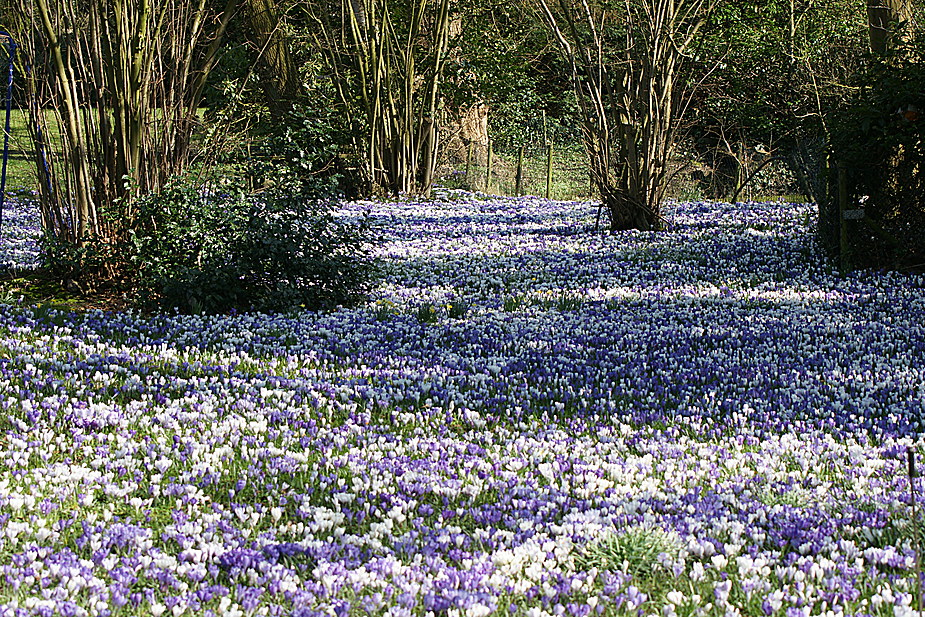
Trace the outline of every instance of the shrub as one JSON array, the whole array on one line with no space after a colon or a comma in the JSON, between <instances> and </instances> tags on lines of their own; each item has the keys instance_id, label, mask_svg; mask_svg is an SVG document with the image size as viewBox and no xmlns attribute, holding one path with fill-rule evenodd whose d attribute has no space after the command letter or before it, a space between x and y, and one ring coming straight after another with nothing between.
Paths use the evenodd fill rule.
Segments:
<instances>
[{"instance_id":1,"label":"shrub","mask_svg":"<svg viewBox=\"0 0 925 617\"><path fill-rule=\"evenodd\" d=\"M300 100L284 117L273 118L272 124L258 126L255 132L257 140L244 163L248 169L248 174L258 189L269 190L284 199L290 196L330 197L336 194L345 194L352 198L358 197L357 188L364 183L359 171L360 164L352 153L351 136L343 126L343 119L336 116L332 108L324 106L324 97Z\"/></svg>"},{"instance_id":2,"label":"shrub","mask_svg":"<svg viewBox=\"0 0 925 617\"><path fill-rule=\"evenodd\" d=\"M129 220L126 234L116 238L90 238L79 247L46 239L42 250L46 267L68 286L80 288L84 281L103 282L109 286L136 290L142 304L198 313L216 313L237 310L281 311L301 307L319 309L354 302L363 296L373 281L376 270L367 250L371 239L369 225L334 215L334 198L358 184L349 155L344 154L349 139L334 112L317 99L301 98L288 113L266 124L252 108L239 109L249 128L253 121L258 127L248 135L247 148L235 148L215 157L224 174L205 184L181 179L168 184L160 191L114 205L113 214L120 224ZM221 116L213 121L213 132L221 130L221 121L233 123L235 119Z\"/></svg>"},{"instance_id":3,"label":"shrub","mask_svg":"<svg viewBox=\"0 0 925 617\"><path fill-rule=\"evenodd\" d=\"M437 323L439 316L436 307L430 303L424 303L416 308L416 316L419 322L428 324Z\"/></svg>"},{"instance_id":4,"label":"shrub","mask_svg":"<svg viewBox=\"0 0 925 617\"><path fill-rule=\"evenodd\" d=\"M108 284L122 275L117 265L119 261L119 255L125 248L96 236L90 236L82 245L59 240L47 234L41 237L40 244L42 263L49 273L69 291L88 291L97 285Z\"/></svg>"},{"instance_id":5,"label":"shrub","mask_svg":"<svg viewBox=\"0 0 925 617\"><path fill-rule=\"evenodd\" d=\"M296 308L323 309L360 300L371 286L377 269L367 250L372 240L368 223L336 216L333 206L335 197L357 182L344 147L350 141L334 111L324 106L322 98L301 97L288 114L274 116L271 123L258 122L246 155L239 148L223 163L226 170L240 170L209 183L209 191L194 183L178 182L141 201L139 227L133 235L133 258L140 289L147 298L165 307L191 312L215 313L236 310L282 311Z\"/></svg>"},{"instance_id":6,"label":"shrub","mask_svg":"<svg viewBox=\"0 0 925 617\"><path fill-rule=\"evenodd\" d=\"M375 266L367 251L370 238L368 225L336 217L329 202L300 195L272 191L257 197L248 196L233 182L224 192L204 191L190 183L178 183L139 202L140 225L133 234L133 262L137 270L138 287L148 301L185 312L216 313L238 310L280 311L297 308L320 309L353 302L363 297L374 279Z\"/></svg>"}]
</instances>

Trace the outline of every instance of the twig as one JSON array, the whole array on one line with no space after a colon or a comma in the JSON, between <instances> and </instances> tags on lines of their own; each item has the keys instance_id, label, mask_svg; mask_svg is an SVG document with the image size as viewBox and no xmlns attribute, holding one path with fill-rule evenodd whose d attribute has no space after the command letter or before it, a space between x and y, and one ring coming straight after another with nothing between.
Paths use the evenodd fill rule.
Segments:
<instances>
[{"instance_id":1,"label":"twig","mask_svg":"<svg viewBox=\"0 0 925 617\"><path fill-rule=\"evenodd\" d=\"M915 567L917 598L917 610L921 615L922 607L922 598L923 594L922 581L921 542L920 532L918 523L915 484L914 479L916 475L913 445L907 449L908 472L910 491L910 497L912 509L912 523L914 536L916 560L915 561Z\"/></svg>"}]
</instances>

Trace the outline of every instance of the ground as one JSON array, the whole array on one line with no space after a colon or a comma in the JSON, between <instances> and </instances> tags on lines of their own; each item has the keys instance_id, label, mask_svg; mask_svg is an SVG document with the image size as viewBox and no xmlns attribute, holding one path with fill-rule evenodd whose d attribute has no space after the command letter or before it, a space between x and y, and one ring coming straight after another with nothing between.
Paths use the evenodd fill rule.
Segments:
<instances>
[{"instance_id":1,"label":"ground","mask_svg":"<svg viewBox=\"0 0 925 617\"><path fill-rule=\"evenodd\" d=\"M708 615L911 614L919 601L915 580L921 493L910 493L908 457L916 461L925 382L925 277L908 275L834 272L813 244L814 207L796 204L675 204L667 207L668 232L596 234L594 205L444 192L435 202L346 203L342 216L370 215L381 232L385 280L367 304L334 312L204 317L70 309L20 301L10 293L0 314L0 608L0 614L179 615ZM3 229L3 261L28 267L34 263L34 217L24 205Z\"/></svg>"}]
</instances>

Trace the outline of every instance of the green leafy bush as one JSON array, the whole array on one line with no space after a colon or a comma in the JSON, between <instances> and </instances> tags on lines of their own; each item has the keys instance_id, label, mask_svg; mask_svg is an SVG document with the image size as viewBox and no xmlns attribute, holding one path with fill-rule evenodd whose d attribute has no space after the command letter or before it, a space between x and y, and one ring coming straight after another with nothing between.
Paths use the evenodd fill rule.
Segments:
<instances>
[{"instance_id":1,"label":"green leafy bush","mask_svg":"<svg viewBox=\"0 0 925 617\"><path fill-rule=\"evenodd\" d=\"M281 120L263 128L247 162L249 174L257 188L271 191L279 198L287 198L291 195L298 196L327 197L337 194L347 194L355 198L355 189L363 183L358 174L358 163L348 157L350 137L329 109L318 109L318 101L306 103L294 108Z\"/></svg>"},{"instance_id":2,"label":"green leafy bush","mask_svg":"<svg viewBox=\"0 0 925 617\"><path fill-rule=\"evenodd\" d=\"M430 324L437 323L439 316L436 307L432 304L428 302L418 306L415 314L419 322Z\"/></svg>"},{"instance_id":3,"label":"green leafy bush","mask_svg":"<svg viewBox=\"0 0 925 617\"><path fill-rule=\"evenodd\" d=\"M585 546L578 552L577 563L584 568L595 568L612 571L623 570L632 576L635 581L648 580L652 583L656 578L668 577L670 574L664 562L666 557L669 562L676 559L679 552L680 540L675 536L655 527L634 526L615 533L604 535L596 541Z\"/></svg>"},{"instance_id":4,"label":"green leafy bush","mask_svg":"<svg viewBox=\"0 0 925 617\"><path fill-rule=\"evenodd\" d=\"M118 268L113 267L119 261L118 256L124 247L116 246L97 237L92 237L82 245L61 241L51 235L43 235L40 241L42 262L47 271L69 291L88 291L92 281L110 281L119 276Z\"/></svg>"},{"instance_id":5,"label":"green leafy bush","mask_svg":"<svg viewBox=\"0 0 925 617\"><path fill-rule=\"evenodd\" d=\"M178 182L139 203L139 224L132 238L132 254L140 289L148 301L187 312L215 313L236 310L282 311L297 308L322 309L357 301L365 295L374 280L376 269L368 251L372 237L368 223L334 215L334 199L356 183L349 160L343 155L347 138L338 119L316 99L302 98L290 112L268 124L260 123L253 142L246 152L238 149L222 162L227 174L208 184L209 191L194 183Z\"/></svg>"},{"instance_id":6,"label":"green leafy bush","mask_svg":"<svg viewBox=\"0 0 925 617\"><path fill-rule=\"evenodd\" d=\"M350 221L335 215L329 202L309 199L294 192L288 195L272 191L253 198L233 184L224 192L207 192L190 183L178 183L155 195L148 196L139 202L140 225L133 234L133 261L140 290L149 302L192 313L218 313L233 310L281 311L297 308L322 309L353 302L363 297L373 281L376 270L367 250L370 240L369 227L363 222Z\"/></svg>"}]
</instances>

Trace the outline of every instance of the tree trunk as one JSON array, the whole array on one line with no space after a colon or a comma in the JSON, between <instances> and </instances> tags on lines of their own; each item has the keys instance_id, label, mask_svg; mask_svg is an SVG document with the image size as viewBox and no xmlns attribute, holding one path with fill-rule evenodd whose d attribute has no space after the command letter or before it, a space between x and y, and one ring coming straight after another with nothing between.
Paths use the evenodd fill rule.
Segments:
<instances>
[{"instance_id":1,"label":"tree trunk","mask_svg":"<svg viewBox=\"0 0 925 617\"><path fill-rule=\"evenodd\" d=\"M886 54L893 42L897 28L904 22L910 21L912 17L912 6L910 0L867 0L867 11L868 15L870 48L873 53Z\"/></svg>"},{"instance_id":2,"label":"tree trunk","mask_svg":"<svg viewBox=\"0 0 925 617\"><path fill-rule=\"evenodd\" d=\"M442 138L443 129L438 124L442 108L441 84L449 43L449 18L450 0L407 0L394 6L385 0L350 0L341 3L339 29L334 22L330 4L322 1L307 4L308 14L317 27L316 44L324 57L338 95L338 103L361 138L355 141L356 150L364 155L369 191L374 194L384 190L396 194L429 194L433 181L438 143Z\"/></svg>"},{"instance_id":3,"label":"tree trunk","mask_svg":"<svg viewBox=\"0 0 925 617\"><path fill-rule=\"evenodd\" d=\"M598 184L598 188L601 192L601 199L609 215L611 231L639 230L644 231L658 230L660 226L658 213L635 200L626 189Z\"/></svg>"},{"instance_id":4,"label":"tree trunk","mask_svg":"<svg viewBox=\"0 0 925 617\"><path fill-rule=\"evenodd\" d=\"M253 43L256 45L259 56L258 70L261 85L271 112L275 116L279 116L289 111L298 95L300 87L299 72L290 52L289 39L279 16L275 0L246 0L245 12L254 37Z\"/></svg>"},{"instance_id":5,"label":"tree trunk","mask_svg":"<svg viewBox=\"0 0 925 617\"><path fill-rule=\"evenodd\" d=\"M45 0L36 0L44 32L52 53L55 75L60 96L58 109L61 119L64 153L67 159L67 164L73 173L70 179L68 196L72 201L76 210L76 227L71 229L68 237L60 239L82 245L90 236L98 232L97 223L98 217L92 195L92 184L86 150L86 146L74 79L55 25Z\"/></svg>"},{"instance_id":6,"label":"tree trunk","mask_svg":"<svg viewBox=\"0 0 925 617\"><path fill-rule=\"evenodd\" d=\"M475 102L461 105L448 105L443 112L444 122L442 128L442 150L449 163L457 165L464 163L472 154L477 161L486 162L489 142L488 125L489 106L481 99ZM449 23L449 37L455 41L464 36L464 17L460 14L452 17ZM459 45L450 49L450 60L455 64L465 67L466 63ZM474 75L468 74L465 78L472 79ZM450 79L457 80L455 76Z\"/></svg>"},{"instance_id":7,"label":"tree trunk","mask_svg":"<svg viewBox=\"0 0 925 617\"><path fill-rule=\"evenodd\" d=\"M612 230L636 229L651 230L660 229L660 203L667 187L666 174L675 145L675 133L691 91L680 75L688 50L716 0L627 0L619 10L607 10L583 0L538 0L542 18L571 69L573 86L581 112L585 142L591 162L592 175L609 213Z\"/></svg>"},{"instance_id":8,"label":"tree trunk","mask_svg":"<svg viewBox=\"0 0 925 617\"><path fill-rule=\"evenodd\" d=\"M24 65L33 67L27 74L26 103L31 115L30 129L37 156L36 165L42 182L39 193L44 232L62 242L80 246L92 242L115 244L126 239L136 223L133 202L139 194L158 190L166 181L183 173L189 161L190 138L205 81L215 62L227 24L239 0L227 0L223 14L210 10L204 0L94 0L80 3L63 0L19 0L13 4L12 20L15 36L21 43ZM101 264L87 262L79 265L91 286L113 275L115 261ZM56 156L45 120L46 110L52 110L60 120L60 156Z\"/></svg>"},{"instance_id":9,"label":"tree trunk","mask_svg":"<svg viewBox=\"0 0 925 617\"><path fill-rule=\"evenodd\" d=\"M487 154L487 148L489 139L488 128L488 106L483 103L477 103L467 107L453 108L445 110L446 121L443 131L443 145L442 149L449 161L454 164L464 163L469 153L470 144L476 160L484 161Z\"/></svg>"}]
</instances>

